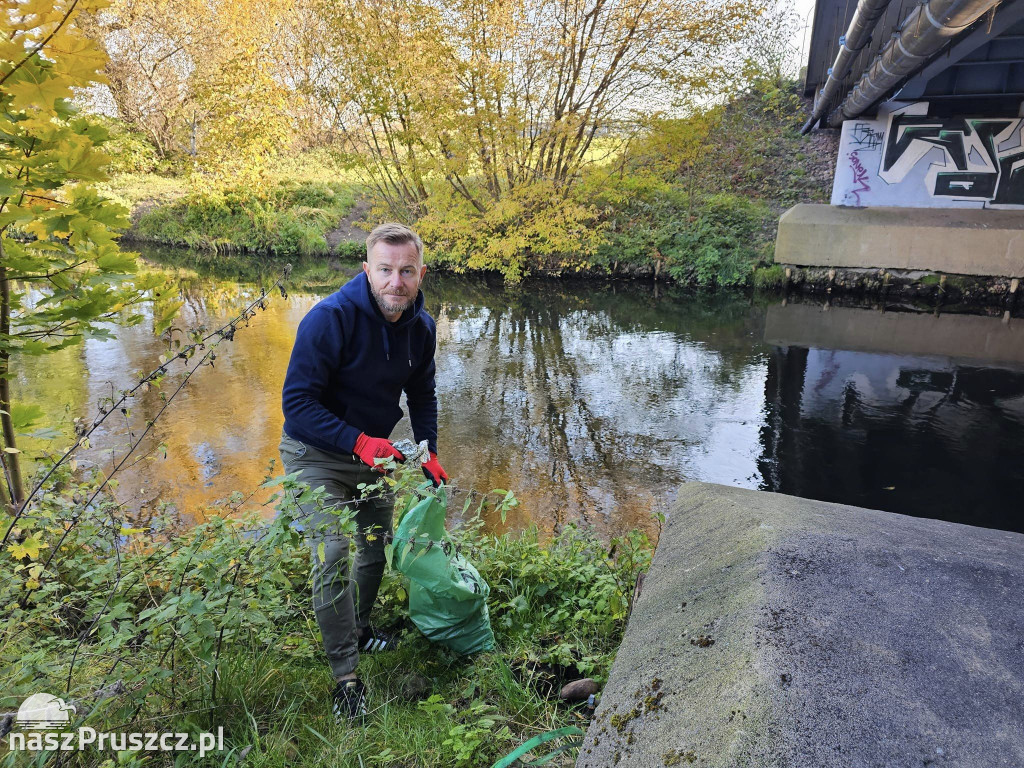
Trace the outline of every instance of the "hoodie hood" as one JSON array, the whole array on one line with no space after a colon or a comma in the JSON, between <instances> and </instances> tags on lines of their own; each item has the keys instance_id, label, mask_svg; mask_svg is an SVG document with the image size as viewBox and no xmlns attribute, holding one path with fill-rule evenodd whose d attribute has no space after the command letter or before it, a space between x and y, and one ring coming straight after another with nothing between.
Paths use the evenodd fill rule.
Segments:
<instances>
[{"instance_id":1,"label":"hoodie hood","mask_svg":"<svg viewBox=\"0 0 1024 768\"><path fill-rule=\"evenodd\" d=\"M386 359L390 362L393 354L397 354L398 335L404 336L404 355L411 369L413 365L409 326L416 321L424 309L425 299L422 291L418 290L413 306L405 310L397 321L391 322L384 317L371 291L367 274L361 271L338 291L341 296L350 300L362 314L379 326Z\"/></svg>"}]
</instances>

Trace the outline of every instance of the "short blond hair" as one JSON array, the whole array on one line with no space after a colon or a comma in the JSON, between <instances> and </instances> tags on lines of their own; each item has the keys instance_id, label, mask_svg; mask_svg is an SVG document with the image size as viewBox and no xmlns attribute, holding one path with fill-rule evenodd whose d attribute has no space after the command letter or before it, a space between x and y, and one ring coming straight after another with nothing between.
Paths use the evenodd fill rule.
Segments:
<instances>
[{"instance_id":1,"label":"short blond hair","mask_svg":"<svg viewBox=\"0 0 1024 768\"><path fill-rule=\"evenodd\" d=\"M418 257L422 262L423 254L423 244L419 235L409 227L400 223L388 222L374 228L366 239L366 257L368 262L373 248L379 241L394 245L410 243L416 247Z\"/></svg>"}]
</instances>

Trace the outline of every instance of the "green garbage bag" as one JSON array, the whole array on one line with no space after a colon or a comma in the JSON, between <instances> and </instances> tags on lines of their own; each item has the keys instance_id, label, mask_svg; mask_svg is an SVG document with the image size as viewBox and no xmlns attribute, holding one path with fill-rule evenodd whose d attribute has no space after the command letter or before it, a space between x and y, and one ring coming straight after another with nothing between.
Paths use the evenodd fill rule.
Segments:
<instances>
[{"instance_id":1,"label":"green garbage bag","mask_svg":"<svg viewBox=\"0 0 1024 768\"><path fill-rule=\"evenodd\" d=\"M446 497L442 488L437 497L428 496L417 503L403 515L395 532L393 564L410 580L409 597L410 617L419 630L431 641L440 643L460 654L468 654L491 650L494 646L494 638L490 623L487 602L489 587L473 565L449 546L445 533Z\"/></svg>"}]
</instances>

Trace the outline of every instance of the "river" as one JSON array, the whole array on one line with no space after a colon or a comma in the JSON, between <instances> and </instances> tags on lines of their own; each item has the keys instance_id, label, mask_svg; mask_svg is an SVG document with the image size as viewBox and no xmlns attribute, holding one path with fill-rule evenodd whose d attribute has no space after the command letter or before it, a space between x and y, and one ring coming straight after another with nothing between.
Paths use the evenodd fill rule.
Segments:
<instances>
[{"instance_id":1,"label":"river","mask_svg":"<svg viewBox=\"0 0 1024 768\"><path fill-rule=\"evenodd\" d=\"M535 279L513 289L489 278L430 274L422 287L438 328L439 458L460 488L514 490L521 503L507 522L513 528L535 523L547 532L573 520L611 536L636 526L656 535L655 512L666 512L681 481L709 481L1024 532L1024 319L911 313L878 307L832 307L731 294L701 294L650 283ZM280 390L297 323L315 302L359 268L353 263L327 275L322 290L270 296L266 307L217 350L215 365L199 370L142 441L150 455L119 473L118 497L131 509L153 511L161 506L196 520L238 491L255 507L266 498L258 489L276 456L281 427ZM101 399L131 385L167 351L148 321L56 354L26 360L13 385L18 396L44 405L45 419L70 434L71 417L92 418ZM165 272L184 300L179 326L217 328L259 292L255 285L177 253ZM156 389L135 398L129 413L110 418L79 457L79 467L111 465L131 429L138 436L163 404ZM184 364L175 363L161 390L168 394L184 374ZM392 437L412 436L405 419ZM167 255L153 250L149 257L167 263Z\"/></svg>"}]
</instances>

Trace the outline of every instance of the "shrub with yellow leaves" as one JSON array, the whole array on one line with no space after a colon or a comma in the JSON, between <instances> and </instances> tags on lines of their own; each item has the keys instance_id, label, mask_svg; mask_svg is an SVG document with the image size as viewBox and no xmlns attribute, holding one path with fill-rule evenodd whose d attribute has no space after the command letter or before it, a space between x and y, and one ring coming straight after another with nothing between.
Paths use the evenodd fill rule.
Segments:
<instances>
[{"instance_id":1,"label":"shrub with yellow leaves","mask_svg":"<svg viewBox=\"0 0 1024 768\"><path fill-rule=\"evenodd\" d=\"M75 24L80 15L103 8L104 0L5 0L0 16L0 421L3 443L2 463L8 503L17 508L24 493L9 382L19 355L41 355L80 342L84 336L109 335L109 321L140 323L143 314L131 311L144 301L158 299L156 330L162 332L176 308L155 278L136 275L136 255L119 250L115 230L128 226L124 209L100 197L90 185L106 179L103 169L108 157L98 148L107 137L106 130L78 114L70 101L74 92L101 80L105 55Z\"/></svg>"}]
</instances>

